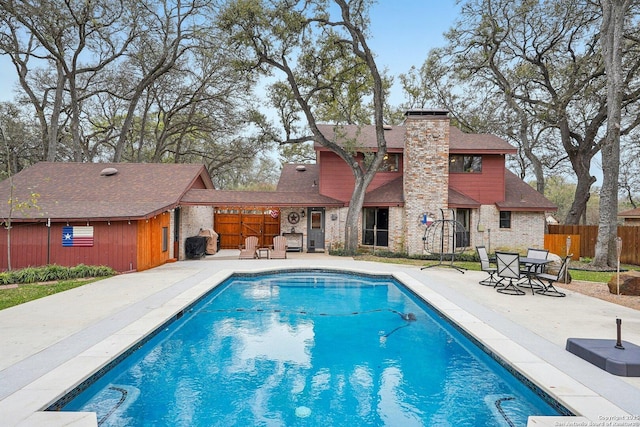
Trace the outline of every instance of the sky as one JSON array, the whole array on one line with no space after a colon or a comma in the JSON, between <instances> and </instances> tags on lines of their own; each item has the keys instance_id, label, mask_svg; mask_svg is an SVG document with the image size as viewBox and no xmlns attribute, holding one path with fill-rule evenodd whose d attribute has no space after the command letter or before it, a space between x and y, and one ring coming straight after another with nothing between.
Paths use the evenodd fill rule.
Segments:
<instances>
[{"instance_id":1,"label":"sky","mask_svg":"<svg viewBox=\"0 0 640 427\"><path fill-rule=\"evenodd\" d=\"M374 5L371 12L372 38L369 42L371 47L377 55L378 67L382 70L387 68L390 74L396 76L401 73L406 73L412 65L419 67L425 60L430 49L444 45L443 33L451 27L456 17L458 9L455 0L378 0L378 4ZM17 82L15 70L6 56L0 56L0 102L13 100L14 95L13 91ZM395 78L396 82L392 91L390 101L392 105L400 104L403 100L402 91Z\"/></svg>"},{"instance_id":2,"label":"sky","mask_svg":"<svg viewBox=\"0 0 640 427\"><path fill-rule=\"evenodd\" d=\"M408 72L411 66L420 67L424 62L430 49L443 46L445 42L443 34L451 28L458 14L459 7L454 0L379 0L378 4L374 6L371 12L372 38L369 42L370 46L377 56L377 64L380 70L388 68L390 74L395 76ZM390 104L397 105L404 101L402 91L396 79L395 84L390 96Z\"/></svg>"}]
</instances>

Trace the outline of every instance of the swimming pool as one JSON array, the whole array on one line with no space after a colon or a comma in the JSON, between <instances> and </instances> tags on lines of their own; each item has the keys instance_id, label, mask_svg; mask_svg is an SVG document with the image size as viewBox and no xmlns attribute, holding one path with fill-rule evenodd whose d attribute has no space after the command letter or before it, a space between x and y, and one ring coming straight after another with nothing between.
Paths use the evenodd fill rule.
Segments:
<instances>
[{"instance_id":1,"label":"swimming pool","mask_svg":"<svg viewBox=\"0 0 640 427\"><path fill-rule=\"evenodd\" d=\"M493 425L525 425L528 415L558 415L553 405L523 384L424 303L391 278L315 271L294 271L259 275L235 275L230 278L120 362L64 406L62 410L95 411L102 425Z\"/></svg>"}]
</instances>

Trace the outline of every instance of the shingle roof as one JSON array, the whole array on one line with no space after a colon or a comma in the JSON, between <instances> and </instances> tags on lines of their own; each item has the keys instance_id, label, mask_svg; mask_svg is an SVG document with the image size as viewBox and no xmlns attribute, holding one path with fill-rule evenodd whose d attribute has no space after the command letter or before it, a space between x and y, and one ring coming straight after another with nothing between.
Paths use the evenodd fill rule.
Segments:
<instances>
[{"instance_id":1,"label":"shingle roof","mask_svg":"<svg viewBox=\"0 0 640 427\"><path fill-rule=\"evenodd\" d=\"M241 207L260 206L282 207L289 206L344 206L343 202L332 198L320 195L318 186L319 168L317 164L284 164L282 170L276 191L242 191L208 190L193 189L188 192L182 200L182 204L221 206L237 206ZM300 167L304 165L304 170Z\"/></svg>"},{"instance_id":2,"label":"shingle roof","mask_svg":"<svg viewBox=\"0 0 640 427\"><path fill-rule=\"evenodd\" d=\"M315 164L284 164L280 176L276 191L282 192L318 193L319 173L319 165Z\"/></svg>"},{"instance_id":3,"label":"shingle roof","mask_svg":"<svg viewBox=\"0 0 640 427\"><path fill-rule=\"evenodd\" d=\"M453 208L477 208L481 206L481 203L472 198L457 191L449 187L448 192L448 207Z\"/></svg>"},{"instance_id":4,"label":"shingle roof","mask_svg":"<svg viewBox=\"0 0 640 427\"><path fill-rule=\"evenodd\" d=\"M377 148L377 143L375 129L374 125L366 125L362 126L356 125L318 125L318 128L327 139L334 141L337 139L338 142L345 139L352 139L357 140L362 147L373 148ZM405 126L394 126L384 132L388 151L393 152L399 152L403 150L404 144ZM317 142L313 145L315 150L327 149ZM336 139L336 133L340 136Z\"/></svg>"},{"instance_id":5,"label":"shingle roof","mask_svg":"<svg viewBox=\"0 0 640 427\"><path fill-rule=\"evenodd\" d=\"M536 190L510 171L505 168L505 200L502 202L496 202L496 206L501 210L522 211L556 211L557 207Z\"/></svg>"},{"instance_id":6,"label":"shingle roof","mask_svg":"<svg viewBox=\"0 0 640 427\"><path fill-rule=\"evenodd\" d=\"M26 201L32 191L40 195L37 200L38 209L31 209L25 212L17 211L13 213L14 219L31 220L80 220L135 219L148 218L177 205L186 191L194 185L214 188L204 165L192 164L93 163L64 163L40 162L13 176L14 196L19 201ZM9 200L10 187L8 179L0 182L0 197L4 200ZM0 208L0 216L4 218L8 217L8 206L4 202ZM117 169L116 175L104 176L100 173L107 168Z\"/></svg>"},{"instance_id":7,"label":"shingle roof","mask_svg":"<svg viewBox=\"0 0 640 427\"><path fill-rule=\"evenodd\" d=\"M631 218L640 217L640 208L636 208L634 209L623 211L618 213L618 216L624 218Z\"/></svg>"},{"instance_id":8,"label":"shingle roof","mask_svg":"<svg viewBox=\"0 0 640 427\"><path fill-rule=\"evenodd\" d=\"M400 177L365 194L364 206L404 206L403 189L403 181L402 177Z\"/></svg>"},{"instance_id":9,"label":"shingle roof","mask_svg":"<svg viewBox=\"0 0 640 427\"><path fill-rule=\"evenodd\" d=\"M193 189L188 191L182 199L180 204L187 205L198 205L252 207L257 206L278 207L301 206L344 206L343 202L329 197L323 196L317 193L304 192L250 191L237 191L197 189Z\"/></svg>"},{"instance_id":10,"label":"shingle roof","mask_svg":"<svg viewBox=\"0 0 640 427\"><path fill-rule=\"evenodd\" d=\"M475 153L482 154L513 154L517 153L517 149L503 139L491 134L472 134L464 133L456 127L450 126L450 152L462 154L467 153L471 154ZM362 147L373 148L377 148L375 129L373 125L360 126L354 125L344 125L336 127L335 125L318 125L319 130L330 140L335 140L337 131L342 139L347 138L357 140ZM390 127L392 128L385 131L385 138L387 143L387 147L390 152L401 152L404 148L404 139L406 128L404 125ZM316 150L326 149L316 142L314 146Z\"/></svg>"},{"instance_id":11,"label":"shingle roof","mask_svg":"<svg viewBox=\"0 0 640 427\"><path fill-rule=\"evenodd\" d=\"M517 154L517 149L503 139L494 135L488 134L473 134L465 133L452 125L450 128L450 145L449 149L450 153L456 153L461 154L465 153L472 154L476 153L487 154Z\"/></svg>"}]
</instances>

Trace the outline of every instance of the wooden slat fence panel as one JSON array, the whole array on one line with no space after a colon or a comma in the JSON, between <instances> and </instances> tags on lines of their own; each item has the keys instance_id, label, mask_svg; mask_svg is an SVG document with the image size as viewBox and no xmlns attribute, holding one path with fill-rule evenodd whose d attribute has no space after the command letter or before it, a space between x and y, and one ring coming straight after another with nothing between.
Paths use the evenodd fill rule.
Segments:
<instances>
[{"instance_id":1,"label":"wooden slat fence panel","mask_svg":"<svg viewBox=\"0 0 640 427\"><path fill-rule=\"evenodd\" d=\"M598 226L591 225L587 226L583 225L548 225L549 234L555 235L558 234L569 235L580 235L580 252L582 257L594 258L595 254L595 248L598 230ZM620 259L621 263L640 265L640 226L618 226L618 236L622 238L622 249Z\"/></svg>"},{"instance_id":2,"label":"wooden slat fence panel","mask_svg":"<svg viewBox=\"0 0 640 427\"><path fill-rule=\"evenodd\" d=\"M579 234L570 235L566 234L546 234L544 237L544 248L548 250L551 253L559 255L560 257L564 257L567 253L567 237L571 236L571 245L568 252L573 255L570 259L577 260L581 257L580 246L581 238Z\"/></svg>"}]
</instances>

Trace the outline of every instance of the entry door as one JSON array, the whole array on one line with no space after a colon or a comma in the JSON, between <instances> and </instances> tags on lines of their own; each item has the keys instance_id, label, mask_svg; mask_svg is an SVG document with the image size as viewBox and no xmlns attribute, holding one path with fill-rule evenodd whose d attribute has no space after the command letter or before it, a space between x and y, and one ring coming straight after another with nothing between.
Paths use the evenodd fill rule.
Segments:
<instances>
[{"instance_id":1,"label":"entry door","mask_svg":"<svg viewBox=\"0 0 640 427\"><path fill-rule=\"evenodd\" d=\"M307 244L308 252L313 252L318 249L324 249L324 239L325 217L325 212L324 208L309 208L308 211L307 237L308 241Z\"/></svg>"},{"instance_id":2,"label":"entry door","mask_svg":"<svg viewBox=\"0 0 640 427\"><path fill-rule=\"evenodd\" d=\"M456 229L456 248L461 247L468 247L470 244L470 209L456 209L456 219L458 223L464 227L464 229Z\"/></svg>"}]
</instances>

